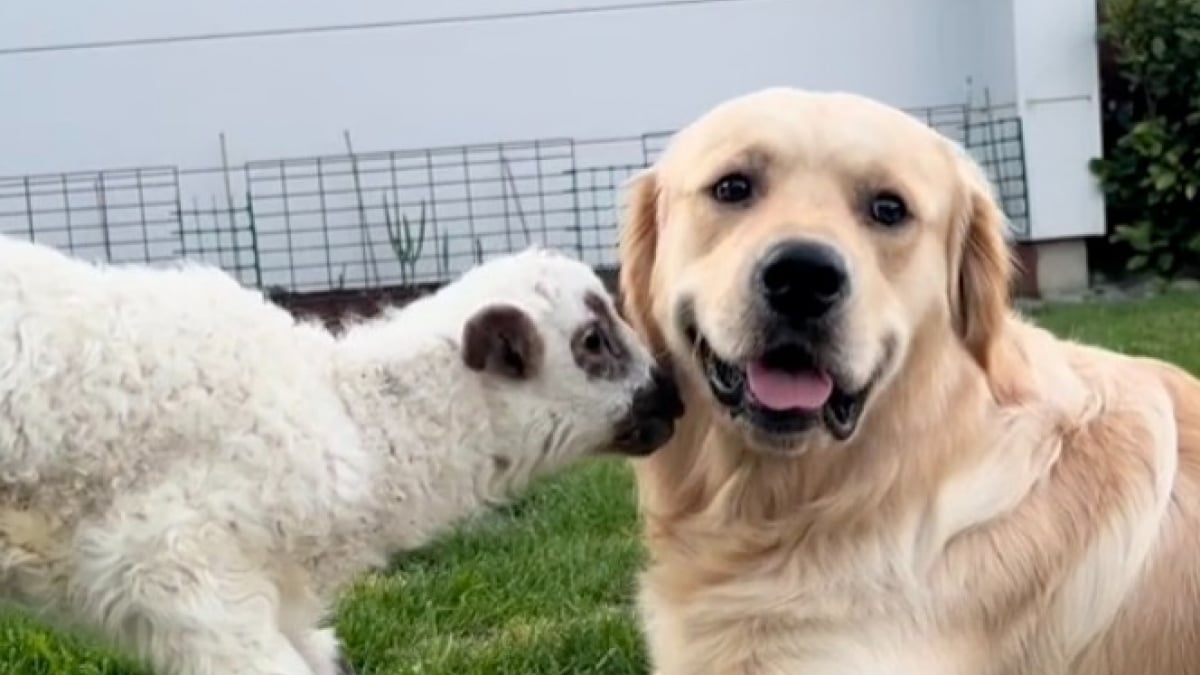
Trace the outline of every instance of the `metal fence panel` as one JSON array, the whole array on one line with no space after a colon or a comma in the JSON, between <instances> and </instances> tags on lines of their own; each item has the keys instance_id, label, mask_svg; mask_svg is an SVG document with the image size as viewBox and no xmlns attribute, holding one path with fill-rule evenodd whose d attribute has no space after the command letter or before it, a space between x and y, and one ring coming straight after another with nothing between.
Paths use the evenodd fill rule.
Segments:
<instances>
[{"instance_id":1,"label":"metal fence panel","mask_svg":"<svg viewBox=\"0 0 1200 675\"><path fill-rule=\"evenodd\" d=\"M623 189L629 178L654 162L671 137L670 131L630 137L586 140L554 139L252 161L240 166L181 170L175 167L153 167L6 178L0 179L0 232L45 243L92 260L153 263L184 257L219 265L248 285L297 293L440 283L482 260L536 243L565 250L600 268L616 266L616 242ZM909 111L927 124L962 144L977 158L993 182L1018 239L1029 233L1023 142L1020 119L1010 110L947 106Z\"/></svg>"}]
</instances>

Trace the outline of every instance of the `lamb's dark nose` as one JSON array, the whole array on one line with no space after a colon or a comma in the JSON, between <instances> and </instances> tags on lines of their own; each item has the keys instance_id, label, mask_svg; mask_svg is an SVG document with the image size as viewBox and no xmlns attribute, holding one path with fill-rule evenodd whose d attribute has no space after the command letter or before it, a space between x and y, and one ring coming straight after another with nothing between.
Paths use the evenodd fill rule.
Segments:
<instances>
[{"instance_id":1,"label":"lamb's dark nose","mask_svg":"<svg viewBox=\"0 0 1200 675\"><path fill-rule=\"evenodd\" d=\"M673 377L661 368L655 367L651 374L651 381L635 393L629 412L619 426L615 444L616 449L629 455L642 456L649 454L669 441L674 432L676 421L684 414L684 406Z\"/></svg>"},{"instance_id":2,"label":"lamb's dark nose","mask_svg":"<svg viewBox=\"0 0 1200 675\"><path fill-rule=\"evenodd\" d=\"M776 245L764 257L758 268L758 284L760 293L772 311L792 323L803 323L823 318L847 295L849 277L843 257L832 246L809 240L793 240Z\"/></svg>"}]
</instances>

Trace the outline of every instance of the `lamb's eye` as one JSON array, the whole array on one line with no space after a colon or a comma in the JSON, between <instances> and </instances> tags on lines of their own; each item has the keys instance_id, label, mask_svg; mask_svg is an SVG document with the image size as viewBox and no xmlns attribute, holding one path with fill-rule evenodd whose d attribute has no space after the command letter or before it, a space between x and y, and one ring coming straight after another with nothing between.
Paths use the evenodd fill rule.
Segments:
<instances>
[{"instance_id":1,"label":"lamb's eye","mask_svg":"<svg viewBox=\"0 0 1200 675\"><path fill-rule=\"evenodd\" d=\"M725 204L739 204L748 200L753 196L754 188L752 180L745 174L735 172L722 177L715 183L711 189L712 196L715 201Z\"/></svg>"},{"instance_id":2,"label":"lamb's eye","mask_svg":"<svg viewBox=\"0 0 1200 675\"><path fill-rule=\"evenodd\" d=\"M908 220L909 214L907 206L903 200L895 194L890 192L881 192L873 197L869 205L870 217L877 223L886 227L895 227Z\"/></svg>"},{"instance_id":3,"label":"lamb's eye","mask_svg":"<svg viewBox=\"0 0 1200 675\"><path fill-rule=\"evenodd\" d=\"M598 326L592 325L586 329L582 337L582 346L588 353L597 354L601 353L605 350L607 342L602 332Z\"/></svg>"}]
</instances>

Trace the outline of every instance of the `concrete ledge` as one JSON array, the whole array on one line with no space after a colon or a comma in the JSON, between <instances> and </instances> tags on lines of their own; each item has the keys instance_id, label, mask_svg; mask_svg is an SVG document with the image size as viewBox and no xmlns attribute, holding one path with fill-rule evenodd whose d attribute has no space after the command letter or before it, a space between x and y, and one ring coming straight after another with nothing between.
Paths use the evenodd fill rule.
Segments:
<instances>
[{"instance_id":1,"label":"concrete ledge","mask_svg":"<svg viewBox=\"0 0 1200 675\"><path fill-rule=\"evenodd\" d=\"M1019 268L1015 292L1018 297L1039 298L1049 298L1080 293L1088 288L1090 281L1086 241L1081 238L1060 240L1018 243L1015 248L1016 257Z\"/></svg>"}]
</instances>

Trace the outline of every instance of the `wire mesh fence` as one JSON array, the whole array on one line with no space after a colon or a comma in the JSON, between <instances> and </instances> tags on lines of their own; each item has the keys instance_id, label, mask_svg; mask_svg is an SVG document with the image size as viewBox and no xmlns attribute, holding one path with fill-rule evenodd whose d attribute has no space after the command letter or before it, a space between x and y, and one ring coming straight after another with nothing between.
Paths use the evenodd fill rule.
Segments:
<instances>
[{"instance_id":1,"label":"wire mesh fence","mask_svg":"<svg viewBox=\"0 0 1200 675\"><path fill-rule=\"evenodd\" d=\"M0 180L0 231L52 244L85 257L106 260L153 260L176 255L178 246L179 210L180 193L178 173L173 167L147 167L133 169L20 177Z\"/></svg>"},{"instance_id":2,"label":"wire mesh fence","mask_svg":"<svg viewBox=\"0 0 1200 675\"><path fill-rule=\"evenodd\" d=\"M407 150L355 153L347 136L347 152L337 155L250 161L238 166L192 169L153 167L0 178L0 232L49 244L85 258L113 262L162 262L184 257L219 265L248 285L294 294L436 284L491 256L539 243L571 252L600 269L616 265L616 241L623 185L634 173L652 164L667 143L669 131L622 138L581 140L549 139ZM1013 111L947 106L911 111L923 121L966 146L989 172L1018 237L1029 230L1021 123Z\"/></svg>"}]
</instances>

